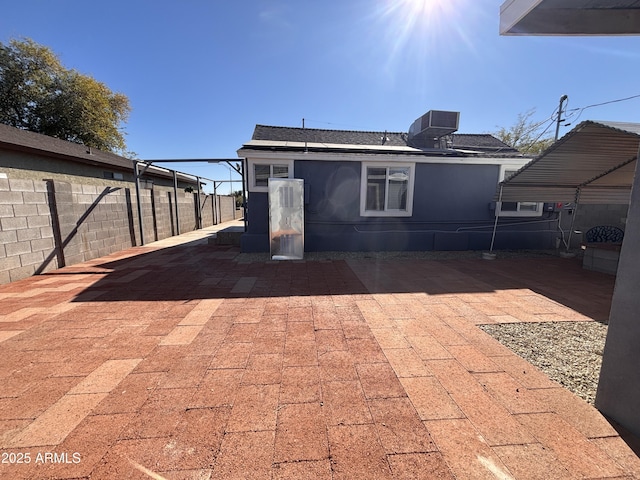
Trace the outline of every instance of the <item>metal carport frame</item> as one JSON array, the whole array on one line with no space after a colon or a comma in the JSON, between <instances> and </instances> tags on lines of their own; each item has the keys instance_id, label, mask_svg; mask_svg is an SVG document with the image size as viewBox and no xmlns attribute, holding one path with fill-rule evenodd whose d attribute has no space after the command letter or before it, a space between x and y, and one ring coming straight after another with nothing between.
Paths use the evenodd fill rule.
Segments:
<instances>
[{"instance_id":1,"label":"metal carport frame","mask_svg":"<svg viewBox=\"0 0 640 480\"><path fill-rule=\"evenodd\" d=\"M501 182L496 200L506 202L554 202L582 204L629 204L640 145L640 124L631 123L584 121L539 156L530 162L509 178Z\"/></svg>"},{"instance_id":2,"label":"metal carport frame","mask_svg":"<svg viewBox=\"0 0 640 480\"><path fill-rule=\"evenodd\" d=\"M155 163L196 163L200 162L211 163L218 163L225 162L240 175L242 184L245 232L247 228L246 223L246 198L244 165L237 161L242 159L217 158L219 159L162 159L144 160L132 159L133 165L135 180L139 225L141 244L145 245L140 197L140 177ZM214 187L214 202L216 193L216 182L223 183L228 181L218 181L161 167L159 168L173 173L174 191L174 197L176 196L177 188L177 174L191 177L196 180L198 191L198 228L202 228L200 197L201 188L200 183L201 179L213 181ZM175 209L177 231L179 234L179 222L178 205L176 200L174 207ZM144 165L144 169L140 171L139 164ZM234 163L238 163L237 167Z\"/></svg>"},{"instance_id":3,"label":"metal carport frame","mask_svg":"<svg viewBox=\"0 0 640 480\"><path fill-rule=\"evenodd\" d=\"M640 372L638 368L638 349L640 334L638 288L640 277L640 172L636 169L640 149L640 124L585 121L510 178L501 183L499 196L506 201L530 201L626 204L630 206L609 317L609 325L603 355L595 403L596 408L635 434L640 436L640 417L637 412L640 399Z\"/></svg>"}]
</instances>

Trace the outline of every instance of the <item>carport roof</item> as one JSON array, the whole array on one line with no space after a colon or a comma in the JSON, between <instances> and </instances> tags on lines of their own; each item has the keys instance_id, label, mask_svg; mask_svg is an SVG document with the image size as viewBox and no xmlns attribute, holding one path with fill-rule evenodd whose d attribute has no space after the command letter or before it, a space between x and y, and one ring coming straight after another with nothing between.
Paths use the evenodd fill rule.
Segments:
<instances>
[{"instance_id":1,"label":"carport roof","mask_svg":"<svg viewBox=\"0 0 640 480\"><path fill-rule=\"evenodd\" d=\"M628 204L635 171L640 143L640 124L618 122L584 121L538 157L531 161L511 177L501 183L502 191L501 200L505 202L527 201L548 202L571 202L608 204Z\"/></svg>"}]
</instances>

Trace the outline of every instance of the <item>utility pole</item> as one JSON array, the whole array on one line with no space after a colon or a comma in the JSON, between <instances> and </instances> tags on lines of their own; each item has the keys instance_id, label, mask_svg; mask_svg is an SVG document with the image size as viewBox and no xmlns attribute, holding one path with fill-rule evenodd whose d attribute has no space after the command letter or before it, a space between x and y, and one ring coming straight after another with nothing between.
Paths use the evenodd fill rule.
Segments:
<instances>
[{"instance_id":1,"label":"utility pole","mask_svg":"<svg viewBox=\"0 0 640 480\"><path fill-rule=\"evenodd\" d=\"M562 121L563 105L568 99L568 95L564 95L560 97L560 98L557 121L555 136L555 141L557 141L559 136L560 122Z\"/></svg>"}]
</instances>

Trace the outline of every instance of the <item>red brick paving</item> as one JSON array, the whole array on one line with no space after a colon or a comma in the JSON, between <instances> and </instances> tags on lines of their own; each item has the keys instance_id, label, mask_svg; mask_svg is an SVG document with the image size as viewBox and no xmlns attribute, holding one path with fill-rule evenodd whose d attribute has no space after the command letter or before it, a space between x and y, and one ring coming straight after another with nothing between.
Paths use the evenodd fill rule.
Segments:
<instances>
[{"instance_id":1,"label":"red brick paving","mask_svg":"<svg viewBox=\"0 0 640 480\"><path fill-rule=\"evenodd\" d=\"M313 479L640 478L639 440L621 429L617 430L597 411L476 327L481 323L606 320L613 288L612 277L582 270L575 260L551 258L496 260L375 260L275 262L235 262L236 249L176 239L130 250L0 287L0 455L0 478L67 479L159 478L174 479Z\"/></svg>"}]
</instances>

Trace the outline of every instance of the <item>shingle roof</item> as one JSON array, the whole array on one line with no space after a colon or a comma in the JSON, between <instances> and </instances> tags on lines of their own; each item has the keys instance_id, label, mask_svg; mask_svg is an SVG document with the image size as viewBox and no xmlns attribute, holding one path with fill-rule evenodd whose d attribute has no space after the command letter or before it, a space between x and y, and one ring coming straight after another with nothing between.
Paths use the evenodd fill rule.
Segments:
<instances>
[{"instance_id":1,"label":"shingle roof","mask_svg":"<svg viewBox=\"0 0 640 480\"><path fill-rule=\"evenodd\" d=\"M36 133L19 129L11 126L0 124L0 146L14 150L24 150L37 151L45 155L68 159L96 165L101 164L128 170L132 169L132 161L112 153L102 151L95 149L91 149L84 145L71 142Z\"/></svg>"},{"instance_id":2,"label":"shingle roof","mask_svg":"<svg viewBox=\"0 0 640 480\"><path fill-rule=\"evenodd\" d=\"M260 140L290 142L301 142L352 145L361 145L403 147L407 147L407 133L401 132L380 132L319 129L291 127L256 125L253 135L251 140ZM471 150L488 153L515 154L519 152L490 134L456 134L451 135L452 143L451 148Z\"/></svg>"},{"instance_id":3,"label":"shingle roof","mask_svg":"<svg viewBox=\"0 0 640 480\"><path fill-rule=\"evenodd\" d=\"M112 153L99 150L80 144L16 128L8 125L0 124L0 149L5 149L37 153L43 156L92 165L107 166L111 169L132 171L133 165L132 160ZM168 172L147 170L147 175L173 178ZM192 181L189 177L179 174L181 180Z\"/></svg>"},{"instance_id":4,"label":"shingle roof","mask_svg":"<svg viewBox=\"0 0 640 480\"><path fill-rule=\"evenodd\" d=\"M352 131L340 130L316 129L274 126L256 125L252 139L255 140L264 140L321 143L334 144L367 145L407 146L407 134L394 132L386 132L387 141L382 142L385 132Z\"/></svg>"}]
</instances>

